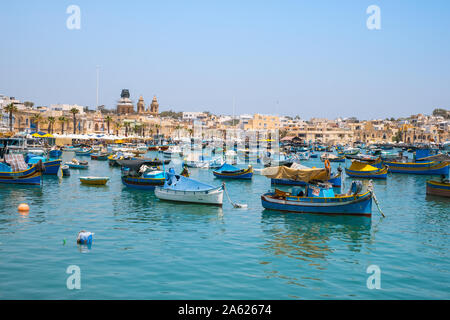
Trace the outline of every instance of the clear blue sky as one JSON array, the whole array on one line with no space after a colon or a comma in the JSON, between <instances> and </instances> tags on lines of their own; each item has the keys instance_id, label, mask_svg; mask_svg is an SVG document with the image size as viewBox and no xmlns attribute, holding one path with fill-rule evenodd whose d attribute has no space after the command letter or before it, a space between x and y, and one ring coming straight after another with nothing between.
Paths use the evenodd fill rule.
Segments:
<instances>
[{"instance_id":1,"label":"clear blue sky","mask_svg":"<svg viewBox=\"0 0 450 320\"><path fill-rule=\"evenodd\" d=\"M133 100L143 95L147 103L157 94L162 110L208 111L231 115L234 96L237 113L256 113L299 115L303 118L318 117L356 116L363 119L407 116L414 113L431 113L435 107L450 108L450 0L419 1L379 0L281 1L192 1L188 0L172 1L26 1L1 1L0 8L0 93L35 102L39 105L66 103L96 106L96 65L100 65L100 103L113 109L123 87L129 89ZM366 28L366 8L374 3L381 8L381 31L371 31ZM71 3L81 7L81 30L68 30L66 9Z\"/></svg>"}]
</instances>

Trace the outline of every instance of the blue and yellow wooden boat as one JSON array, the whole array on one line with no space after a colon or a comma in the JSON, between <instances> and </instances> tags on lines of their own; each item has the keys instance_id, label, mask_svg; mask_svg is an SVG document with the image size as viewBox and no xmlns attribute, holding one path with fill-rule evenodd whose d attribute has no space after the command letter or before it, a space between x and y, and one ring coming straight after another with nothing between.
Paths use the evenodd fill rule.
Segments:
<instances>
[{"instance_id":1,"label":"blue and yellow wooden boat","mask_svg":"<svg viewBox=\"0 0 450 320\"><path fill-rule=\"evenodd\" d=\"M308 184L304 192L298 188L293 188L291 193L282 191L275 189L275 191L263 194L261 197L262 206L266 209L299 213L337 214L345 215L372 216L372 191L367 191L363 193L359 193L360 190L356 190L351 194L335 194L331 184L320 184L314 185Z\"/></svg>"},{"instance_id":2,"label":"blue and yellow wooden boat","mask_svg":"<svg viewBox=\"0 0 450 320\"><path fill-rule=\"evenodd\" d=\"M32 154L28 154L25 159L25 161L28 165L30 167L36 164L40 161L43 163L45 169L43 173L45 175L57 175L60 169L61 163L62 163L62 159L48 158Z\"/></svg>"},{"instance_id":3,"label":"blue and yellow wooden boat","mask_svg":"<svg viewBox=\"0 0 450 320\"><path fill-rule=\"evenodd\" d=\"M305 186L308 184L304 181L300 180L280 179L275 179L271 178L271 184L276 185L300 186ZM332 186L337 188L342 186L342 177L341 172L338 171L337 173L331 175L330 179L326 181L329 183L333 185Z\"/></svg>"},{"instance_id":4,"label":"blue and yellow wooden boat","mask_svg":"<svg viewBox=\"0 0 450 320\"><path fill-rule=\"evenodd\" d=\"M363 162L353 161L350 168L345 168L345 172L349 177L358 178L386 179L387 177L388 169L387 165L382 168L378 168Z\"/></svg>"},{"instance_id":5,"label":"blue and yellow wooden boat","mask_svg":"<svg viewBox=\"0 0 450 320\"><path fill-rule=\"evenodd\" d=\"M81 150L77 151L75 151L75 154L78 156L88 156L92 154L93 152L94 154L93 148L82 148Z\"/></svg>"},{"instance_id":6,"label":"blue and yellow wooden boat","mask_svg":"<svg viewBox=\"0 0 450 320\"><path fill-rule=\"evenodd\" d=\"M153 190L157 186L163 186L165 182L167 176L165 172L158 170L143 174L142 176L124 175L122 177L122 183L126 186L131 188L147 190Z\"/></svg>"},{"instance_id":7,"label":"blue and yellow wooden boat","mask_svg":"<svg viewBox=\"0 0 450 320\"><path fill-rule=\"evenodd\" d=\"M29 168L27 166L23 158L23 155L6 155L5 158L6 164L4 161L0 162L0 183L13 184L40 185L42 177L42 172L44 169L42 162L36 164Z\"/></svg>"},{"instance_id":8,"label":"blue and yellow wooden boat","mask_svg":"<svg viewBox=\"0 0 450 320\"><path fill-rule=\"evenodd\" d=\"M252 179L253 173L253 168L250 164L247 169L240 169L234 166L224 163L221 167L214 171L213 172L214 176L219 178L232 179Z\"/></svg>"},{"instance_id":9,"label":"blue and yellow wooden boat","mask_svg":"<svg viewBox=\"0 0 450 320\"><path fill-rule=\"evenodd\" d=\"M449 171L449 162L438 162L434 161L426 162L404 162L386 161L382 162L389 167L389 171L395 173L419 174L422 175L448 175Z\"/></svg>"},{"instance_id":10,"label":"blue and yellow wooden boat","mask_svg":"<svg viewBox=\"0 0 450 320\"><path fill-rule=\"evenodd\" d=\"M105 161L109 160L108 159L109 154L107 153L94 153L89 156L91 156L91 160Z\"/></svg>"},{"instance_id":11,"label":"blue and yellow wooden boat","mask_svg":"<svg viewBox=\"0 0 450 320\"><path fill-rule=\"evenodd\" d=\"M439 196L446 197L450 197L450 181L448 180L438 181L430 180L426 182L426 194L429 195Z\"/></svg>"}]
</instances>

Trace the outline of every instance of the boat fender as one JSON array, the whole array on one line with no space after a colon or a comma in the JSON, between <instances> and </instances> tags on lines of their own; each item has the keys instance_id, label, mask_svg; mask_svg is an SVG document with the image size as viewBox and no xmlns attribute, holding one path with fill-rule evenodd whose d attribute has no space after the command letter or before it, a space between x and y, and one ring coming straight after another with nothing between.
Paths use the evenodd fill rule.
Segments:
<instances>
[{"instance_id":1,"label":"boat fender","mask_svg":"<svg viewBox=\"0 0 450 320\"><path fill-rule=\"evenodd\" d=\"M325 168L328 170L332 169L331 168L330 162L327 158L324 163L325 164Z\"/></svg>"},{"instance_id":2,"label":"boat fender","mask_svg":"<svg viewBox=\"0 0 450 320\"><path fill-rule=\"evenodd\" d=\"M95 234L87 231L82 230L82 231L79 232L77 238L77 243L80 244L91 244L93 240L93 235Z\"/></svg>"}]
</instances>

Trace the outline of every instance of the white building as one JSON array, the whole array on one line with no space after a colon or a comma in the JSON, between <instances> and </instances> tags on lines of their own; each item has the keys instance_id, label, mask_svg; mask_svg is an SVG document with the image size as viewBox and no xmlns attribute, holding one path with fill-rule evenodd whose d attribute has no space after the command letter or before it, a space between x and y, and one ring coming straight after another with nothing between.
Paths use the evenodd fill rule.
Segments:
<instances>
[{"instance_id":1,"label":"white building","mask_svg":"<svg viewBox=\"0 0 450 320\"><path fill-rule=\"evenodd\" d=\"M208 118L207 117L206 113L202 112L183 112L183 120L202 120L206 118Z\"/></svg>"},{"instance_id":2,"label":"white building","mask_svg":"<svg viewBox=\"0 0 450 320\"><path fill-rule=\"evenodd\" d=\"M66 104L52 104L48 109L48 111L59 111L68 112L72 109L75 108L79 110L79 114L84 114L84 108L83 106Z\"/></svg>"}]
</instances>

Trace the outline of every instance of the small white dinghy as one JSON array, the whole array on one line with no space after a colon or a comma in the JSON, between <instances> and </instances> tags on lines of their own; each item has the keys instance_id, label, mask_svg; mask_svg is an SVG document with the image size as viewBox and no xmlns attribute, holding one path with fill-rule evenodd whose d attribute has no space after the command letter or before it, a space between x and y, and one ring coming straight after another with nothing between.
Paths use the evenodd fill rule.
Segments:
<instances>
[{"instance_id":1,"label":"small white dinghy","mask_svg":"<svg viewBox=\"0 0 450 320\"><path fill-rule=\"evenodd\" d=\"M182 202L198 203L203 204L210 204L222 206L223 202L223 186L215 187L180 175L176 175L172 169L168 172L168 177L163 187L155 187L155 196L163 200Z\"/></svg>"}]
</instances>

